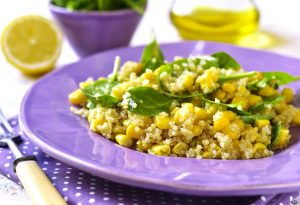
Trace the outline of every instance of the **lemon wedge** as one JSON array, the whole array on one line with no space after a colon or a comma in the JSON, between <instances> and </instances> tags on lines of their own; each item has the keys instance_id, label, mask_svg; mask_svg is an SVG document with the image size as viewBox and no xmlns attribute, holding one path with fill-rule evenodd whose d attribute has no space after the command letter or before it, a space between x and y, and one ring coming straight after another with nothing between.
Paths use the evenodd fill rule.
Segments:
<instances>
[{"instance_id":1,"label":"lemon wedge","mask_svg":"<svg viewBox=\"0 0 300 205\"><path fill-rule=\"evenodd\" d=\"M61 50L62 40L61 34L59 30L56 25L49 20L43 17L35 15L26 16L20 17L11 22L4 30L2 34L1 43L2 50L7 61L24 73L31 75L39 75L47 72L53 69L54 65L58 58Z\"/></svg>"}]
</instances>

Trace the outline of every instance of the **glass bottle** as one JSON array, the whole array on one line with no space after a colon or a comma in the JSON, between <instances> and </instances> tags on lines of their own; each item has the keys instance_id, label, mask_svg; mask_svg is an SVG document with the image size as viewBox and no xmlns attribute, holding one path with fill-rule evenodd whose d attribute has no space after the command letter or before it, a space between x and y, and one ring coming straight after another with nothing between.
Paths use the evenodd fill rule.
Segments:
<instances>
[{"instance_id":1,"label":"glass bottle","mask_svg":"<svg viewBox=\"0 0 300 205\"><path fill-rule=\"evenodd\" d=\"M239 41L243 38L257 31L259 24L259 11L252 0L174 0L170 13L170 17L172 22L183 39L194 40L209 40L226 42L235 43Z\"/></svg>"}]
</instances>

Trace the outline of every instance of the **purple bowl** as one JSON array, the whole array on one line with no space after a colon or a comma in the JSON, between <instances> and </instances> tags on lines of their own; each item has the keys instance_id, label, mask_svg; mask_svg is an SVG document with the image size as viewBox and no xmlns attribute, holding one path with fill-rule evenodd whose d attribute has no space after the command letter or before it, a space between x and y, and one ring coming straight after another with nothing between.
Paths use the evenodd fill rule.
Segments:
<instances>
[{"instance_id":1,"label":"purple bowl","mask_svg":"<svg viewBox=\"0 0 300 205\"><path fill-rule=\"evenodd\" d=\"M73 49L80 57L84 57L100 51L128 45L139 22L140 22L142 16L133 10L128 9L105 12L89 11L70 11L64 8L56 6L50 3L49 6L50 11L62 28Z\"/></svg>"}]
</instances>

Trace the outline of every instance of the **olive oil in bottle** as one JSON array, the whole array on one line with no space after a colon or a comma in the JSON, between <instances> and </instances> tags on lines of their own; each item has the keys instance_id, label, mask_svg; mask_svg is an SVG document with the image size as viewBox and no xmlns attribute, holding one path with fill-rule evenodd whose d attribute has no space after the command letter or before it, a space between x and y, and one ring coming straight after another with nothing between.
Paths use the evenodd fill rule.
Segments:
<instances>
[{"instance_id":1,"label":"olive oil in bottle","mask_svg":"<svg viewBox=\"0 0 300 205\"><path fill-rule=\"evenodd\" d=\"M218 2L231 2L231 5L227 6L219 7L216 0L210 0L209 3L215 3L216 7L212 7L212 5L203 3L206 0L176 0L173 5L170 13L170 17L172 22L183 39L194 40L209 40L236 43L243 38L257 31L259 24L259 13L254 4L250 1L245 4L241 4L244 0L239 0L240 4L240 8L239 9L238 1L233 5L234 0L221 0Z\"/></svg>"}]
</instances>

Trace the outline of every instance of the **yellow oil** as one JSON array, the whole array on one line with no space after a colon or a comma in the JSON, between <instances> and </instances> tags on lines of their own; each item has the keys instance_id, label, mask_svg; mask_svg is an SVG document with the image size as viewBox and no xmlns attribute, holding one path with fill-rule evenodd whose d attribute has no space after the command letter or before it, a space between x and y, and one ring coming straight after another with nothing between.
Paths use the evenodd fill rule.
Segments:
<instances>
[{"instance_id":1,"label":"yellow oil","mask_svg":"<svg viewBox=\"0 0 300 205\"><path fill-rule=\"evenodd\" d=\"M234 43L239 42L243 38L257 31L259 24L259 14L258 10L254 7L241 11L221 10L213 8L205 7L195 7L190 13L186 14L179 14L172 10L170 14L171 20L177 29L181 37L185 39L192 40L197 40L201 39Z\"/></svg>"}]
</instances>

